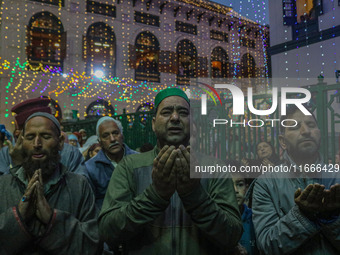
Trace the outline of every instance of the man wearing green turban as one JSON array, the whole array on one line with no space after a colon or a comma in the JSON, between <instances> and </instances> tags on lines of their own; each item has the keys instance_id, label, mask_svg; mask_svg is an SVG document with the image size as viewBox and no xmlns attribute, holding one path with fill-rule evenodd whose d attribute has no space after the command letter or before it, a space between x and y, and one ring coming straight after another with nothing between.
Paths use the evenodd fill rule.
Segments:
<instances>
[{"instance_id":1,"label":"man wearing green turban","mask_svg":"<svg viewBox=\"0 0 340 255\"><path fill-rule=\"evenodd\" d=\"M112 246L120 246L128 254L181 254L227 254L237 243L241 235L242 227L231 179L198 179L190 178L190 101L184 92L176 87L160 91L155 98L155 115L152 122L152 126L157 138L157 144L153 150L145 153L131 155L123 158L112 175L99 217L100 233L105 242Z\"/></svg>"}]
</instances>

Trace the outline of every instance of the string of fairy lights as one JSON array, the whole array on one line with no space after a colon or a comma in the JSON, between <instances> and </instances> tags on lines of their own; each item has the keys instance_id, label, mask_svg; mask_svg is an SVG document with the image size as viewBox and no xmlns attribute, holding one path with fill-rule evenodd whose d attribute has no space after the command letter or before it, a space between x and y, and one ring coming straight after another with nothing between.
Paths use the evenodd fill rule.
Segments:
<instances>
[{"instance_id":1,"label":"string of fairy lights","mask_svg":"<svg viewBox=\"0 0 340 255\"><path fill-rule=\"evenodd\" d=\"M65 80L53 90L48 93L48 96L55 96L57 104L59 95L66 93L70 96L79 100L90 98L95 98L107 100L108 99L115 102L124 102L130 105L126 108L131 112L135 112L138 107L146 102L153 104L155 96L158 92L167 88L177 86L172 83L170 86L149 84L146 82L138 82L132 79L119 79L118 77L104 78L99 79L94 76L89 76L75 72L62 73L59 67L44 69L43 73L38 71L34 71L32 80L27 83L27 79L32 78L32 71L27 71L26 67L30 64L26 62L21 64L18 58L14 66L10 66L8 61L1 62L0 57L0 76L5 70L10 71L11 77L6 87L5 105L7 105L5 117L10 117L10 110L15 104L15 100L37 90L38 90L42 96L46 89L53 84L60 82L60 78ZM181 89L186 92L191 100L200 100L202 94L208 91L198 83L193 86L181 86ZM97 88L103 88L103 84L111 92L103 93ZM214 97L212 96L207 99L216 103ZM233 119L232 111L228 111L228 116ZM271 106L265 104L260 107L266 109ZM81 89L77 92L73 92L75 87ZM13 92L10 92L11 87L17 84L14 88ZM28 84L21 89L24 82ZM41 81L44 76L46 81ZM248 118L247 112L244 118ZM113 106L117 107L117 103ZM117 112L117 108L113 109ZM229 93L224 95L231 95ZM93 88L89 88L91 85Z\"/></svg>"},{"instance_id":2,"label":"string of fairy lights","mask_svg":"<svg viewBox=\"0 0 340 255\"><path fill-rule=\"evenodd\" d=\"M46 68L43 72L37 71L27 71L25 67L30 65L26 62L21 64L18 58L14 66L7 61L2 62L0 66L0 75L5 70L10 71L10 78L5 90L6 95L5 99L8 100L5 104L10 106L15 104L14 100L21 97L25 98L25 94L29 94L38 90L41 95L53 84L54 89L49 91L48 95L56 98L65 93L80 100L89 98L110 99L116 101L133 101L137 105L147 102L152 102L155 95L150 93L156 93L170 86L150 84L146 82L138 82L130 78L120 79L116 77L98 79L93 75L90 76L73 71L66 73L62 73L60 68ZM15 86L12 93L9 89L13 86ZM188 89L184 85L183 90ZM199 90L196 94L198 99ZM105 90L109 90L106 94ZM111 97L114 93L115 97ZM24 87L23 83L27 84ZM10 98L13 99L10 103Z\"/></svg>"},{"instance_id":3,"label":"string of fairy lights","mask_svg":"<svg viewBox=\"0 0 340 255\"><path fill-rule=\"evenodd\" d=\"M313 6L315 5L314 1L312 9L310 3L305 2L307 1L298 0L294 3L300 7L295 7L297 12L295 26L285 26L284 31L284 41L289 43L292 39L292 31L296 33L296 38L293 39L298 41L300 32L306 33L305 39L301 36L306 42L301 51L298 46L296 51L288 52L290 51L284 52L284 68L282 69L285 79L295 78L308 80L322 77L333 78L334 76L333 72L338 69L336 59L337 55L336 42L336 34L335 29L338 24L336 19L336 15L338 7L337 1L332 0L326 5L319 1L320 6ZM320 32L319 38L321 41L314 45L311 40L312 32ZM324 30L327 30L331 28L334 32L332 34L333 39L323 40L324 35ZM311 30L313 26L304 25L314 20L319 24L314 26L318 30ZM310 16L313 10L316 13ZM327 14L323 12L327 9ZM299 14L297 10L301 10ZM295 70L295 74L291 72Z\"/></svg>"},{"instance_id":4,"label":"string of fairy lights","mask_svg":"<svg viewBox=\"0 0 340 255\"><path fill-rule=\"evenodd\" d=\"M135 107L129 110L134 111L138 106L146 102L153 102L155 95L162 90L176 85L149 84L146 82L138 82L130 78L120 79L116 77L98 79L94 75L90 76L72 71L68 73L62 73L60 68L46 68L43 72L37 71L29 71L25 68L30 65L26 62L21 64L18 58L13 67L8 61L3 61L0 65L0 74L3 74L6 69L10 74L10 78L5 90L6 95L5 98L7 107L6 112L15 104L15 100L19 98L25 98L25 94L29 94L38 90L41 95L53 84L55 88L47 93L50 97L55 97L57 102L60 95L64 93L79 100L90 98L95 98L120 102L132 103ZM199 99L203 89L199 87L190 88L190 95L192 99ZM185 91L190 87L182 85L182 89ZM10 90L14 85L14 89L11 93ZM9 113L4 117L10 117ZM106 94L103 91L108 90Z\"/></svg>"},{"instance_id":5,"label":"string of fairy lights","mask_svg":"<svg viewBox=\"0 0 340 255\"><path fill-rule=\"evenodd\" d=\"M246 7L246 11L242 10L244 9L244 4L242 0L241 0L237 3L239 3L239 8L237 11L242 14L245 13L245 17L249 17L249 14L252 14L254 20L260 24L266 25L267 19L267 6L266 1L258 1L250 0L246 1L251 4ZM269 78L269 73L268 60L267 51L263 51L264 57L264 65L265 73L264 77ZM264 35L264 30L260 29L259 33L262 39L261 42L262 47L264 50L267 46L268 47L266 39L268 35Z\"/></svg>"},{"instance_id":6,"label":"string of fairy lights","mask_svg":"<svg viewBox=\"0 0 340 255\"><path fill-rule=\"evenodd\" d=\"M8 59L0 58L0 78L6 82L5 89L0 92L4 99L5 113L2 117L8 118L12 116L10 109L16 104L29 98L40 96L49 96L61 105L62 109L77 109L82 113L89 103L99 99L107 100L113 107L116 113L121 111L121 102L127 107L127 112L133 112L142 104L146 102L152 102L156 93L168 87L176 86L175 76L165 75L159 83L134 79L134 72L129 65L129 44L120 42L126 42L135 34L135 30L133 18L136 10L147 13L149 11L144 2L136 2L136 7L125 8L124 3L115 2L116 12L121 12L121 16L114 18L120 21L120 27L112 23L113 19L108 16L81 12L83 4L76 2L64 6L64 1L59 0L57 6L51 6L47 0L46 3L27 1L22 5L18 3L0 4L0 18L4 21L1 28L6 47L18 50L12 56L6 55ZM230 61L234 68L232 76L237 79L241 56L250 53L254 58L256 62L264 63L263 72L257 76L263 78L268 77L268 67L266 57L266 39L268 35L268 29L242 17L232 15L221 21L226 23L224 30L228 32L228 26L230 22L229 36L230 42L214 42L218 48L222 46L227 53ZM115 76L109 75L99 78L94 73L93 54L82 58L82 38L88 33L87 28L99 21L108 25L116 37L113 49L117 51L117 44L121 44L119 53L115 51L114 56L120 63L115 65L116 71ZM185 20L199 26L193 14L189 20L187 12L179 11L177 18L173 17L172 9L165 9L163 15L157 10L162 24L170 27L168 33L164 33L162 26L144 26L143 31L149 31L158 37L160 48L164 47L169 51L173 38L178 34L173 23L177 20ZM194 47L183 50L187 56L201 57L204 50L211 47L212 40L194 39L201 38L186 34L182 39L188 39ZM217 12L217 16L226 15L231 8L209 2L205 3L192 0L180 0L180 2L194 6L198 13L208 11ZM256 39L256 49L240 46L239 36L246 36L246 27L239 29L241 25L249 25L259 31L259 35ZM57 21L56 35L51 36L51 32L46 32L55 29L49 24L29 23L33 16L37 22L39 12L42 13L45 23L48 15L56 17ZM31 60L29 56L42 56L45 54L44 58L64 62L64 67L49 65ZM44 38L38 39L36 35L45 31L46 38L59 38L47 49L41 50ZM56 50L56 44L60 48L63 43L64 29L67 34L67 58L60 60L62 53ZM198 100L203 92L198 86L197 88L190 88L191 98ZM211 29L218 30L224 28L219 25L219 19L214 19ZM89 66L90 72L82 72L84 64ZM95 41L104 48L108 41ZM181 85L182 90L187 90L189 85ZM139 56L150 57L145 54L139 53ZM22 33L24 26L27 34ZM105 4L113 4L108 0ZM109 65L106 59L103 63ZM140 52L144 49L139 47ZM151 8L155 7L153 2ZM206 67L208 72L210 67Z\"/></svg>"}]
</instances>

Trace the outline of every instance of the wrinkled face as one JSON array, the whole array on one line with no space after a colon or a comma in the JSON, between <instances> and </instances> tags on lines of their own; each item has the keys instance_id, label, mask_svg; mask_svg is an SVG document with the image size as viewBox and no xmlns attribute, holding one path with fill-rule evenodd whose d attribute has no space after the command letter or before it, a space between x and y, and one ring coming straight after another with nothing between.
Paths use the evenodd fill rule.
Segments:
<instances>
[{"instance_id":1,"label":"wrinkled face","mask_svg":"<svg viewBox=\"0 0 340 255\"><path fill-rule=\"evenodd\" d=\"M73 146L78 147L78 140L70 139L69 142L69 144Z\"/></svg>"},{"instance_id":2,"label":"wrinkled face","mask_svg":"<svg viewBox=\"0 0 340 255\"><path fill-rule=\"evenodd\" d=\"M26 124L25 129L23 136L22 147L24 152L26 165L25 171L28 169L35 172L38 168L42 168L42 176L49 176L54 170L55 166L59 161L59 152L62 148L64 141L62 136L58 137L58 133L57 129L51 120L41 116L30 119Z\"/></svg>"},{"instance_id":3,"label":"wrinkled face","mask_svg":"<svg viewBox=\"0 0 340 255\"><path fill-rule=\"evenodd\" d=\"M153 119L152 124L153 131L155 132L159 146L162 147L165 145L173 145L177 147L182 144L186 147L188 145L190 136L190 114L189 105L187 101L181 97L177 96L171 96L166 98L159 104L158 109L156 115Z\"/></svg>"},{"instance_id":4,"label":"wrinkled face","mask_svg":"<svg viewBox=\"0 0 340 255\"><path fill-rule=\"evenodd\" d=\"M258 144L257 148L257 152L258 156L260 159L264 159L267 158L267 159L271 157L273 152L271 147L268 143L264 142L262 142Z\"/></svg>"},{"instance_id":5,"label":"wrinkled face","mask_svg":"<svg viewBox=\"0 0 340 255\"><path fill-rule=\"evenodd\" d=\"M280 143L283 149L287 150L288 154L293 158L312 158L317 156L317 152L319 148L320 144L320 131L315 120L312 116L308 115L304 115L301 111L297 111L288 119L294 119L298 123L296 127L286 127L284 134L280 135L279 138ZM288 123L287 121L286 125L293 125L295 123Z\"/></svg>"},{"instance_id":6,"label":"wrinkled face","mask_svg":"<svg viewBox=\"0 0 340 255\"><path fill-rule=\"evenodd\" d=\"M86 131L81 131L79 132L81 135L83 140L86 140L87 138L87 136Z\"/></svg>"},{"instance_id":7,"label":"wrinkled face","mask_svg":"<svg viewBox=\"0 0 340 255\"><path fill-rule=\"evenodd\" d=\"M245 197L245 195L247 191L247 186L244 178L237 176L236 176L232 178L233 180L234 187L237 201L239 206L240 206L244 203Z\"/></svg>"},{"instance_id":8,"label":"wrinkled face","mask_svg":"<svg viewBox=\"0 0 340 255\"><path fill-rule=\"evenodd\" d=\"M44 117L35 117L28 121L25 127L25 133L24 131L23 141L22 145L27 154L35 161L40 161L47 160L55 149L60 150L63 144L63 139L57 135L57 129L54 125L52 121Z\"/></svg>"},{"instance_id":9,"label":"wrinkled face","mask_svg":"<svg viewBox=\"0 0 340 255\"><path fill-rule=\"evenodd\" d=\"M110 156L111 155L113 156L122 152L123 150L123 135L120 131L116 123L112 121L104 121L99 127L98 132L99 130L99 142L104 152Z\"/></svg>"}]
</instances>

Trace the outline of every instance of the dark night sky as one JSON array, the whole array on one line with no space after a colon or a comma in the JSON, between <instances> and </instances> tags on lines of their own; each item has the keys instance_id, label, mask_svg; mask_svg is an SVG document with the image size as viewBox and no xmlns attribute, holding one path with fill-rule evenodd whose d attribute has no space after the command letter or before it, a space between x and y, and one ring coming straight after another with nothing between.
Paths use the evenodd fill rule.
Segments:
<instances>
[{"instance_id":1,"label":"dark night sky","mask_svg":"<svg viewBox=\"0 0 340 255\"><path fill-rule=\"evenodd\" d=\"M228 6L233 7L234 10L242 15L248 18L258 22L261 24L268 24L269 22L268 7L268 0L210 0L213 2L219 3Z\"/></svg>"}]
</instances>

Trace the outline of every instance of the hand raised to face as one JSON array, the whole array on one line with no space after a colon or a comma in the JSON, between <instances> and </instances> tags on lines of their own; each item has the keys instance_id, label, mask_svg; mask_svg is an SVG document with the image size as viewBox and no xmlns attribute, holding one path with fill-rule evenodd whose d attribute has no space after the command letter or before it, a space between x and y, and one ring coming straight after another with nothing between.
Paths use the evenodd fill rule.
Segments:
<instances>
[{"instance_id":1,"label":"hand raised to face","mask_svg":"<svg viewBox=\"0 0 340 255\"><path fill-rule=\"evenodd\" d=\"M339 214L340 212L340 184L336 184L331 186L330 190L325 190L324 193L324 201L323 205L324 211L325 213L334 214Z\"/></svg>"},{"instance_id":2,"label":"hand raised to face","mask_svg":"<svg viewBox=\"0 0 340 255\"><path fill-rule=\"evenodd\" d=\"M11 142L7 143L9 144L9 153L11 157L12 161L14 165L21 165L24 159L23 152L22 144L23 142L23 136L22 138L23 132L21 131L16 142L14 146L13 146Z\"/></svg>"},{"instance_id":3,"label":"hand raised to face","mask_svg":"<svg viewBox=\"0 0 340 255\"><path fill-rule=\"evenodd\" d=\"M249 165L249 163L248 159L244 158L241 160L242 165L247 166Z\"/></svg>"},{"instance_id":4,"label":"hand raised to face","mask_svg":"<svg viewBox=\"0 0 340 255\"><path fill-rule=\"evenodd\" d=\"M325 187L324 185L316 184L309 184L303 191L299 188L295 193L294 198L295 203L296 203L301 211L306 214L307 217L311 217L310 216L320 212L321 209L322 211L323 199L323 194Z\"/></svg>"},{"instance_id":5,"label":"hand raised to face","mask_svg":"<svg viewBox=\"0 0 340 255\"><path fill-rule=\"evenodd\" d=\"M153 185L157 193L165 200L169 200L175 191L176 183L176 178L175 174L176 174L174 167L175 167L175 160L177 155L177 151L174 146L170 146L166 145L161 150L157 156L154 160L153 164L152 175Z\"/></svg>"},{"instance_id":6,"label":"hand raised to face","mask_svg":"<svg viewBox=\"0 0 340 255\"><path fill-rule=\"evenodd\" d=\"M19 202L18 208L21 216L26 222L36 217L38 220L44 224L48 224L52 214L52 211L44 195L43 184L42 178L41 169L37 169L30 180L25 192L22 198Z\"/></svg>"},{"instance_id":7,"label":"hand raised to face","mask_svg":"<svg viewBox=\"0 0 340 255\"><path fill-rule=\"evenodd\" d=\"M266 166L275 166L269 159L265 158L264 160L263 158L262 164Z\"/></svg>"},{"instance_id":8,"label":"hand raised to face","mask_svg":"<svg viewBox=\"0 0 340 255\"><path fill-rule=\"evenodd\" d=\"M30 180L26 189L23 196L19 202L18 209L20 214L24 221L28 221L32 219L35 213L36 195L35 195L37 183L38 183L39 177L38 172L35 172Z\"/></svg>"},{"instance_id":9,"label":"hand raised to face","mask_svg":"<svg viewBox=\"0 0 340 255\"><path fill-rule=\"evenodd\" d=\"M177 155L178 155L175 162L176 168L176 189L179 195L185 195L189 193L200 183L200 179L196 178L190 178L190 147L189 145L186 149L183 145L180 145L178 151Z\"/></svg>"},{"instance_id":10,"label":"hand raised to face","mask_svg":"<svg viewBox=\"0 0 340 255\"><path fill-rule=\"evenodd\" d=\"M325 189L324 185L316 184L309 184L306 188L302 193L300 188L295 193L295 202L304 213L308 216L312 214L320 213L321 217L329 215L340 214L340 184L332 185L330 189L328 190Z\"/></svg>"},{"instance_id":11,"label":"hand raised to face","mask_svg":"<svg viewBox=\"0 0 340 255\"><path fill-rule=\"evenodd\" d=\"M37 181L36 188L36 209L35 214L39 221L46 225L49 221L52 215L52 211L44 195L43 183L42 176L40 168L38 171L37 169L39 180Z\"/></svg>"}]
</instances>

